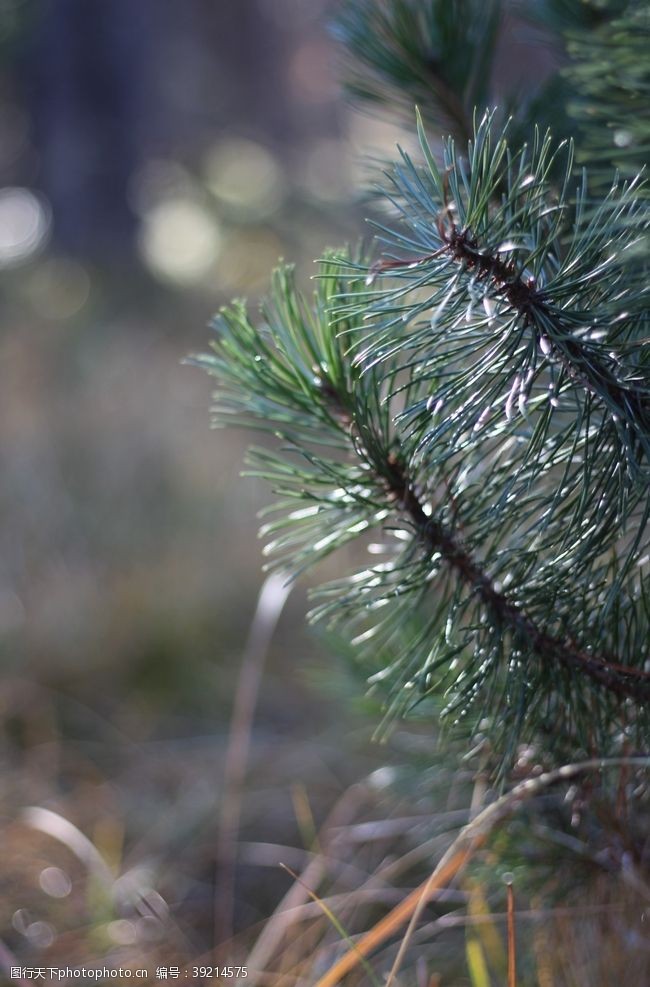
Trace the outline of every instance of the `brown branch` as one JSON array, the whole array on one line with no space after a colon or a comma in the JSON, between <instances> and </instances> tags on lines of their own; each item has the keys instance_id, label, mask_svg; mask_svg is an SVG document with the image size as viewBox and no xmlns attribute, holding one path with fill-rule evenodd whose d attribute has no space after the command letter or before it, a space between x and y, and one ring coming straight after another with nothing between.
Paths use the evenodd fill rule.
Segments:
<instances>
[{"instance_id":1,"label":"brown branch","mask_svg":"<svg viewBox=\"0 0 650 987\"><path fill-rule=\"evenodd\" d=\"M547 300L539 290L533 277L524 280L517 272L514 264L480 251L476 240L465 231L460 231L454 226L442 237L454 259L461 262L470 270L475 269L479 279L490 279L496 289L523 318L527 324L535 327L534 308L543 309L548 321L555 321L554 314L549 307ZM650 403L648 395L612 380L609 368L596 362L592 353L589 358L594 367L587 372L580 342L568 339L560 346L555 340L546 340L551 352L574 381L579 383L591 394L598 397L604 390L612 403L616 405L624 422L628 416L628 408L637 416L647 415L650 410Z\"/></svg>"},{"instance_id":2,"label":"brown branch","mask_svg":"<svg viewBox=\"0 0 650 987\"><path fill-rule=\"evenodd\" d=\"M440 249L411 260L380 260L371 265L366 283L371 285L378 275L393 270L419 266L446 252L455 261L462 264L467 270L475 272L478 280L489 280L494 288L536 333L545 355L554 357L572 379L593 396L602 399L604 394L616 409L615 414L624 426L629 419L630 412L650 429L650 394L614 380L610 368L590 354L590 363L585 363L582 345L578 340L564 339L561 344L544 336L539 329L534 310L542 311L549 322L557 322L557 318L544 294L538 288L534 277L523 278L518 272L514 263L480 250L477 239L467 230L461 230L453 223L446 228L443 220L450 215L450 205L446 202L440 213L437 228L443 243Z\"/></svg>"},{"instance_id":3,"label":"brown branch","mask_svg":"<svg viewBox=\"0 0 650 987\"><path fill-rule=\"evenodd\" d=\"M541 627L515 602L496 588L495 584L458 538L438 520L427 513L413 486L398 449L389 454L384 462L373 464L388 494L402 515L408 519L417 536L430 553L439 552L445 562L471 591L475 593L497 623L507 626L513 632L526 639L540 659L554 663L558 662L566 668L578 670L602 687L623 698L632 698L641 702L650 700L650 672L621 664L610 656L597 656L577 646L573 641L556 637ZM321 379L320 387L335 413L352 431L354 422L350 409L330 381ZM501 261L491 260L492 264L499 266L498 274L506 274ZM524 288L520 284L517 293Z\"/></svg>"},{"instance_id":4,"label":"brown branch","mask_svg":"<svg viewBox=\"0 0 650 987\"><path fill-rule=\"evenodd\" d=\"M431 553L438 552L447 564L467 587L476 594L495 620L526 639L540 659L559 663L565 667L578 670L613 693L641 701L650 699L650 673L618 663L608 657L593 655L571 642L557 638L542 628L516 603L498 589L480 565L454 535L434 517L428 515L409 478L405 467L396 454L392 452L383 467L382 472L385 489L414 529L417 536Z\"/></svg>"}]
</instances>

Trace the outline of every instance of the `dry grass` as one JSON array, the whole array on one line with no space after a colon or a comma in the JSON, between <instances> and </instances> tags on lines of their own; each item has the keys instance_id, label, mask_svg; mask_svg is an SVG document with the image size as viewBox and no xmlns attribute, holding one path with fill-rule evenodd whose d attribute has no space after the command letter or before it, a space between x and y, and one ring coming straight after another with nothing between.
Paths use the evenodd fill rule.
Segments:
<instances>
[{"instance_id":1,"label":"dry grass","mask_svg":"<svg viewBox=\"0 0 650 987\"><path fill-rule=\"evenodd\" d=\"M579 828L561 827L557 814L566 793L576 799L565 780L551 802L540 800L539 783L528 808L510 803L497 810L489 789L483 796L491 807L471 817L472 781L443 768L424 774L419 785L400 766L421 756L421 738L402 732L395 737L392 769L379 768L328 797L316 775L292 785L281 764L275 764L278 778L285 773L284 844L272 839L273 818L253 820L250 807L264 803L254 742L242 800L242 824L236 839L232 911L236 931L225 940L212 926L219 875L214 870L218 798L198 804L199 784L209 762L205 751L192 767L194 788L185 790L186 806L169 806L170 816L136 839L116 787L80 762L71 798L51 795L4 822L1 909L4 944L0 959L5 966L108 965L147 969L152 984L158 967L246 965L249 985L288 987L379 985L395 987L529 987L599 987L647 983L649 952L646 928L650 897L644 839L622 825L585 814ZM187 753L176 752L177 759L163 758L168 775L190 769ZM32 795L46 789L30 765ZM14 795L25 800L25 773ZM514 888L514 910L508 909L509 884ZM515 980L512 967L514 935L517 943ZM219 978L205 976L195 982L219 983Z\"/></svg>"}]
</instances>

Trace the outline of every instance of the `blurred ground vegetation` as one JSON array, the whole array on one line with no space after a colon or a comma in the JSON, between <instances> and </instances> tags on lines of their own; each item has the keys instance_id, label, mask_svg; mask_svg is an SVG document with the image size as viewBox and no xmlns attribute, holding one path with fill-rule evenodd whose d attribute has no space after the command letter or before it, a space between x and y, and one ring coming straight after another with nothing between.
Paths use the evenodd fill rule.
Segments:
<instances>
[{"instance_id":1,"label":"blurred ground vegetation","mask_svg":"<svg viewBox=\"0 0 650 987\"><path fill-rule=\"evenodd\" d=\"M324 242L357 235L359 217L351 205L356 144L365 140L367 122L352 123L341 105L321 3L264 0L213 4L204 0L89 5L82 0L14 0L0 9L0 465L1 473L0 647L2 654L2 936L21 964L95 961L114 949L159 950L172 921L190 957L213 944L214 846L224 748L239 664L262 578L254 515L262 500L255 482L239 483L244 439L209 431L209 384L181 359L205 345L211 313L234 294L259 297L279 256L296 258L306 279ZM369 728L341 709L334 684L328 700L309 680L309 666L325 668L325 652L302 626L303 604L290 602L272 647L252 743L251 769L241 828L253 839L291 844L297 836L290 786L308 776L318 813L382 756L368 754ZM127 892L98 887L69 846L32 828L24 810L31 805L55 813L89 838ZM239 927L261 920L282 893L277 873L244 866L236 919ZM154 914L141 917L134 902L141 891L155 895ZM339 741L349 731L355 758L349 763Z\"/></svg>"}]
</instances>

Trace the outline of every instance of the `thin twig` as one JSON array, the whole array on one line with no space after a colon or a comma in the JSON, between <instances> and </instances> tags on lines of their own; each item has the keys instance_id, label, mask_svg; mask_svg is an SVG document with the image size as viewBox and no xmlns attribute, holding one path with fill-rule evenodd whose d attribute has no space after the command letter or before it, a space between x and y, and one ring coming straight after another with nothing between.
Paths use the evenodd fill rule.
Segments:
<instances>
[{"instance_id":1,"label":"thin twig","mask_svg":"<svg viewBox=\"0 0 650 987\"><path fill-rule=\"evenodd\" d=\"M508 954L508 987L516 987L516 947L515 932L514 909L514 893L512 880L509 880L507 886L507 932Z\"/></svg>"},{"instance_id":2,"label":"thin twig","mask_svg":"<svg viewBox=\"0 0 650 987\"><path fill-rule=\"evenodd\" d=\"M221 806L216 843L217 878L214 907L215 944L231 939L233 928L233 911L236 855L245 777L250 749L252 728L264 666L274 631L292 586L285 574L273 573L265 581L260 592L256 609L242 661L234 704L227 747L225 754L221 795Z\"/></svg>"}]
</instances>

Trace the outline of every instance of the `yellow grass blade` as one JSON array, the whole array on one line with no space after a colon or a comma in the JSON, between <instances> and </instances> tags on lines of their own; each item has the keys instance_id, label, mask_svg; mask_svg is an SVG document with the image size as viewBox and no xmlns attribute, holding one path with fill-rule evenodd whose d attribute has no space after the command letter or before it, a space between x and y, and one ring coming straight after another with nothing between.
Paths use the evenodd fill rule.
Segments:
<instances>
[{"instance_id":1,"label":"yellow grass blade","mask_svg":"<svg viewBox=\"0 0 650 987\"><path fill-rule=\"evenodd\" d=\"M472 987L490 987L490 980L483 950L480 941L473 936L467 939L466 946L466 953L467 961Z\"/></svg>"}]
</instances>

